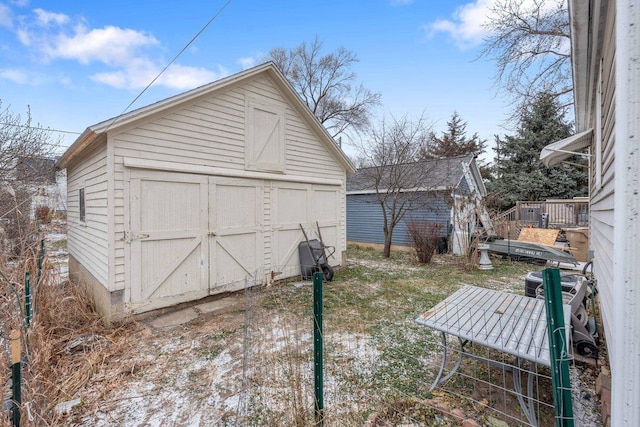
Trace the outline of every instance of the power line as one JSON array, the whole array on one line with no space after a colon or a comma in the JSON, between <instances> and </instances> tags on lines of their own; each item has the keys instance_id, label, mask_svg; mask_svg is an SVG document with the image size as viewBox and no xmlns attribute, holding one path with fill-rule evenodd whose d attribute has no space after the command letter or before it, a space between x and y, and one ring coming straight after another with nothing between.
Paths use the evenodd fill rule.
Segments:
<instances>
[{"instance_id":1,"label":"power line","mask_svg":"<svg viewBox=\"0 0 640 427\"><path fill-rule=\"evenodd\" d=\"M116 123L117 120L128 111L131 107L158 79L181 55L207 28L226 8L233 0L228 0L218 11L191 39L178 53L153 79L129 104L109 125L105 130L105 132L108 131L111 126Z\"/></svg>"},{"instance_id":2,"label":"power line","mask_svg":"<svg viewBox=\"0 0 640 427\"><path fill-rule=\"evenodd\" d=\"M120 117L126 113L129 109L158 79L185 51L206 29L226 8L233 0L228 0L208 22L201 28L179 52L175 56L133 100L109 125L106 130L108 130ZM58 129L46 128L42 127L11 123L0 123L0 126L9 126L32 129L65 134L79 135L83 132L70 131Z\"/></svg>"},{"instance_id":3,"label":"power line","mask_svg":"<svg viewBox=\"0 0 640 427\"><path fill-rule=\"evenodd\" d=\"M47 128L36 126L25 125L21 124L9 123L4 123L0 122L0 126L10 126L23 128L27 128L36 130L40 130L59 133L70 134L80 135L81 133L82 132L70 131L63 130L57 129Z\"/></svg>"}]
</instances>

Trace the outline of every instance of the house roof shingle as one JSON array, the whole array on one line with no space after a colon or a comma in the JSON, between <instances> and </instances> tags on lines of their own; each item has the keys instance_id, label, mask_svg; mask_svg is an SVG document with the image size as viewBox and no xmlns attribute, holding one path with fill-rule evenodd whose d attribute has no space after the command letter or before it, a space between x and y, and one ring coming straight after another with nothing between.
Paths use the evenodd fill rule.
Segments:
<instances>
[{"instance_id":1,"label":"house roof shingle","mask_svg":"<svg viewBox=\"0 0 640 427\"><path fill-rule=\"evenodd\" d=\"M395 171L407 177L405 189L418 187L426 191L431 191L456 188L460 183L464 174L462 164L470 165L474 160L473 154L455 157L409 163L397 166L389 166L383 167L380 189L387 189L393 183L390 175ZM372 177L379 174L371 171L376 167L360 168L353 174L347 175L347 193L363 193L375 191L375 183ZM419 185L412 185L415 181L419 181Z\"/></svg>"}]
</instances>

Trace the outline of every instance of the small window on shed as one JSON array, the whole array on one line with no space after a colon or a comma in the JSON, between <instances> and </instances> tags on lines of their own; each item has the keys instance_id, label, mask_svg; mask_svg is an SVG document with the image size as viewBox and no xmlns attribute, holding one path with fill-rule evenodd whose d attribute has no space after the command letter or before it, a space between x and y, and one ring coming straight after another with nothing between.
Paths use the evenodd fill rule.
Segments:
<instances>
[{"instance_id":1,"label":"small window on shed","mask_svg":"<svg viewBox=\"0 0 640 427\"><path fill-rule=\"evenodd\" d=\"M265 103L252 99L247 99L245 121L246 119L245 160L246 170L285 172L285 113L283 108L271 103Z\"/></svg>"},{"instance_id":2,"label":"small window on shed","mask_svg":"<svg viewBox=\"0 0 640 427\"><path fill-rule=\"evenodd\" d=\"M85 202L85 190L86 189L83 188L79 189L79 216L80 222L84 222L86 221Z\"/></svg>"}]
</instances>

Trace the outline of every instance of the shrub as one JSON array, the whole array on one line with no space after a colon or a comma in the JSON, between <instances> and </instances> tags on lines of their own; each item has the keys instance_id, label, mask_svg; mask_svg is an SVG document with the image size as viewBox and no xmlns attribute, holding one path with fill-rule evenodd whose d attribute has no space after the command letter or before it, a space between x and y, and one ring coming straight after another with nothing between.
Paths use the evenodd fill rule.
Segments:
<instances>
[{"instance_id":1,"label":"shrub","mask_svg":"<svg viewBox=\"0 0 640 427\"><path fill-rule=\"evenodd\" d=\"M408 224L408 233L414 250L415 250L417 258L420 263L430 263L438 245L438 243L441 238L442 225L425 221L412 220Z\"/></svg>"},{"instance_id":2,"label":"shrub","mask_svg":"<svg viewBox=\"0 0 640 427\"><path fill-rule=\"evenodd\" d=\"M45 205L40 205L42 206L37 206L35 210L35 218L41 222L44 223L49 223L51 219L51 211L49 207Z\"/></svg>"}]
</instances>

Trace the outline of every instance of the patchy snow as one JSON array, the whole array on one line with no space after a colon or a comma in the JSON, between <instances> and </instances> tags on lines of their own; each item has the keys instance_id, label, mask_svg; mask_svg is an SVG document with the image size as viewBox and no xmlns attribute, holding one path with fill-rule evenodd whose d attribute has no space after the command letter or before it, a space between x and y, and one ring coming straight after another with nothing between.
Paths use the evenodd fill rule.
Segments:
<instances>
[{"instance_id":1,"label":"patchy snow","mask_svg":"<svg viewBox=\"0 0 640 427\"><path fill-rule=\"evenodd\" d=\"M80 398L84 404L73 409L67 420L69 425L92 426L170 426L293 425L296 404L313 415L313 336L310 327L312 323L308 312L296 312L296 307L286 307L268 312L257 304L249 308L257 310L247 315L240 306L230 314L201 315L189 324L154 330L148 322L132 335L133 349L112 361L74 398ZM399 371L401 376L406 372L403 367L392 366L385 358L385 351L405 351L398 341L413 343L439 339L438 335L405 319L402 324L391 323L374 336L362 328L359 332L325 329L324 342L325 364L324 368L325 404L331 408L332 425L363 425L361 415L372 411L387 389L376 389L377 396L372 394L377 372L381 367L391 371ZM593 383L581 376L582 368L573 366L572 371L574 382L574 410L578 425L601 426ZM366 267L364 274L399 273L420 269L399 263L352 259L349 263ZM524 278L502 277L485 282L487 287L522 294L524 290ZM425 366L433 366L440 355L438 346L429 349L426 345L416 359ZM367 293L383 286L380 282L367 283ZM297 282L287 289L305 288L311 282Z\"/></svg>"},{"instance_id":2,"label":"patchy snow","mask_svg":"<svg viewBox=\"0 0 640 427\"><path fill-rule=\"evenodd\" d=\"M82 418L77 425L88 426L141 425L156 427L172 425L195 426L215 425L226 414L235 412L238 407L241 363L227 348L211 360L197 356L197 349L201 348L198 342L186 343L177 340L173 342L159 343L157 350L153 346L139 349L143 351L159 351L159 355L154 357L150 354L142 355L141 360L147 361L145 368L138 374L137 378L118 387L99 404L99 408L95 413Z\"/></svg>"},{"instance_id":3,"label":"patchy snow","mask_svg":"<svg viewBox=\"0 0 640 427\"><path fill-rule=\"evenodd\" d=\"M45 237L45 242L58 242L66 240L68 234L64 233L50 232L52 233L47 233Z\"/></svg>"},{"instance_id":4,"label":"patchy snow","mask_svg":"<svg viewBox=\"0 0 640 427\"><path fill-rule=\"evenodd\" d=\"M503 277L496 279L489 280L485 282L485 286L489 287L496 290L517 294L523 295L525 288L525 275L520 280L509 277Z\"/></svg>"},{"instance_id":5,"label":"patchy snow","mask_svg":"<svg viewBox=\"0 0 640 427\"><path fill-rule=\"evenodd\" d=\"M411 272L416 272L421 270L421 267L414 266L407 264L398 263L387 260L385 261L365 260L357 259L350 259L349 262L350 265L355 265L362 266L366 267L369 272L364 272L365 276L371 274L376 271L380 271L388 273Z\"/></svg>"},{"instance_id":6,"label":"patchy snow","mask_svg":"<svg viewBox=\"0 0 640 427\"><path fill-rule=\"evenodd\" d=\"M574 418L577 426L602 426L602 416L600 412L600 407L597 396L595 394L595 376L591 368L577 368L575 365L570 367L570 375L572 387L573 410Z\"/></svg>"}]
</instances>

